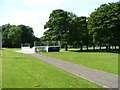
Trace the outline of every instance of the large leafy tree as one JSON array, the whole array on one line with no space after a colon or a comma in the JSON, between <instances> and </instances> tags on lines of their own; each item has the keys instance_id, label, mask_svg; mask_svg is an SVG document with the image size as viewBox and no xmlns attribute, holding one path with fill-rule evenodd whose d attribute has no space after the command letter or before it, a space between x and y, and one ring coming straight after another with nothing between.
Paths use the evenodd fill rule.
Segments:
<instances>
[{"instance_id":1,"label":"large leafy tree","mask_svg":"<svg viewBox=\"0 0 120 90\"><path fill-rule=\"evenodd\" d=\"M19 46L23 43L30 43L31 45L32 47L33 45L35 40L38 40L38 38L37 38L33 35L34 33L31 27L23 25L17 25L19 26L14 25L6 24L1 26L2 28L2 37L3 47L21 47Z\"/></svg>"},{"instance_id":2,"label":"large leafy tree","mask_svg":"<svg viewBox=\"0 0 120 90\"><path fill-rule=\"evenodd\" d=\"M21 42L22 43L31 43L29 44L33 45L34 39L35 38L33 30L31 27L23 25L18 25L18 27L20 27L22 31Z\"/></svg>"},{"instance_id":3,"label":"large leafy tree","mask_svg":"<svg viewBox=\"0 0 120 90\"><path fill-rule=\"evenodd\" d=\"M68 40L69 26L69 19L70 19L68 15L68 12L65 11L61 9L56 9L58 10L53 10L51 14L50 15L48 23L47 21L46 24L44 26L45 29L49 29L44 33L45 37L46 37L50 40L58 40L65 44L66 46L66 51L67 49L67 45L69 40Z\"/></svg>"},{"instance_id":4,"label":"large leafy tree","mask_svg":"<svg viewBox=\"0 0 120 90\"><path fill-rule=\"evenodd\" d=\"M20 47L21 45L21 39L22 31L19 27L15 26L13 26L9 28L8 31L9 33L6 35L9 37L7 37L10 43L8 43L12 46L10 47Z\"/></svg>"},{"instance_id":5,"label":"large leafy tree","mask_svg":"<svg viewBox=\"0 0 120 90\"><path fill-rule=\"evenodd\" d=\"M81 47L80 48L82 51L82 46L85 45L89 46L88 45L87 42L88 44L88 40L87 36L88 38L87 29L87 24L86 17L83 16L79 17L76 16L73 21L72 19L71 21L72 21L70 25L69 36L69 40L73 41L69 44L71 44L71 43L76 45Z\"/></svg>"},{"instance_id":6,"label":"large leafy tree","mask_svg":"<svg viewBox=\"0 0 120 90\"><path fill-rule=\"evenodd\" d=\"M11 27L4 28L4 26L6 26L5 24L3 27L3 31L2 35L3 39L2 37L3 45L3 47L20 47L21 41L21 32L22 32L20 28L14 25L15 26L9 26Z\"/></svg>"},{"instance_id":7,"label":"large leafy tree","mask_svg":"<svg viewBox=\"0 0 120 90\"><path fill-rule=\"evenodd\" d=\"M87 26L86 17L77 17L74 13L65 11L60 9L56 9L58 10L54 10L50 15L49 20L45 25L44 28L47 29L44 33L44 36L40 39L45 40L49 40L47 41L54 40L60 40L62 44L66 45L65 46L65 50L67 50L68 46L67 48L68 43L70 45L76 45L81 46L81 50L82 50L82 46L85 45L87 45L88 47L87 41L88 43L87 38Z\"/></svg>"},{"instance_id":8,"label":"large leafy tree","mask_svg":"<svg viewBox=\"0 0 120 90\"><path fill-rule=\"evenodd\" d=\"M92 35L92 41L94 45L105 46L107 47L112 45L113 47L113 45L116 46L116 45L120 46L120 28L119 30L120 26L120 3L118 2L114 3L104 4L102 5L93 12L92 13L90 16L89 20L88 21L89 34Z\"/></svg>"},{"instance_id":9,"label":"large leafy tree","mask_svg":"<svg viewBox=\"0 0 120 90\"><path fill-rule=\"evenodd\" d=\"M76 19L77 23L78 27L77 25L78 29L77 27L77 33L76 34L78 38L75 40L79 41L79 45L81 46L81 50L82 50L82 46L85 45L87 46L87 51L88 49L88 44L89 40L88 42L88 36L87 23L87 18L83 16L79 17L77 17L77 21Z\"/></svg>"},{"instance_id":10,"label":"large leafy tree","mask_svg":"<svg viewBox=\"0 0 120 90\"><path fill-rule=\"evenodd\" d=\"M1 26L2 30L2 43L3 47L10 47L11 45L11 43L8 37L9 29L11 27L13 27L9 24L6 24Z\"/></svg>"}]
</instances>

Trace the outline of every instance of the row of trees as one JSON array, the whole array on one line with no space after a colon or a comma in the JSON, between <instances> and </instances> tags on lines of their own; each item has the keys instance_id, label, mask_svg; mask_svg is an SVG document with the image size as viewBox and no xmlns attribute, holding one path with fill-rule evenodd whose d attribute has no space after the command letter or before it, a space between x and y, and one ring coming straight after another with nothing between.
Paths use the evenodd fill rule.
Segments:
<instances>
[{"instance_id":1,"label":"row of trees","mask_svg":"<svg viewBox=\"0 0 120 90\"><path fill-rule=\"evenodd\" d=\"M16 25L18 26L14 25L6 24L1 26L0 26L2 29L2 41L3 47L11 47L9 48L14 47L21 47L22 42L23 44L26 43L30 43L32 47L35 40L40 40L38 38L34 36L34 33L32 28L28 26L22 25Z\"/></svg>"},{"instance_id":2,"label":"row of trees","mask_svg":"<svg viewBox=\"0 0 120 90\"><path fill-rule=\"evenodd\" d=\"M47 30L44 32L44 36L41 37L41 40L46 41L54 40L61 41L62 45L65 45L67 51L67 46L70 45L75 46L79 46L81 50L84 45L86 45L88 50L88 46L100 46L100 50L101 48L101 46L106 46L107 49L111 49L108 47L113 46L119 46L120 48L120 2L116 2L116 3L103 4L93 12L91 13L90 17L83 17L85 16L77 17L74 13L66 11L65 11L61 9L53 10L49 17L49 19L44 26L44 28Z\"/></svg>"}]
</instances>

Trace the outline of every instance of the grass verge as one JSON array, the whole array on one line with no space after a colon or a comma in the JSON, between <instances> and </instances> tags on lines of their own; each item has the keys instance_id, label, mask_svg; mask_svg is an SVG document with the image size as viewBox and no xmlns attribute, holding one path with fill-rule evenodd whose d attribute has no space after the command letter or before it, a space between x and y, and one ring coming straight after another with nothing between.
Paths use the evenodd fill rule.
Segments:
<instances>
[{"instance_id":1,"label":"grass verge","mask_svg":"<svg viewBox=\"0 0 120 90\"><path fill-rule=\"evenodd\" d=\"M118 54L114 53L104 53L100 52L102 53L96 52L50 52L46 53L40 53L40 54L56 58L67 61L82 65L93 68L101 70L115 74L118 74Z\"/></svg>"},{"instance_id":2,"label":"grass verge","mask_svg":"<svg viewBox=\"0 0 120 90\"><path fill-rule=\"evenodd\" d=\"M0 49L0 90L2 89L2 49Z\"/></svg>"},{"instance_id":3,"label":"grass verge","mask_svg":"<svg viewBox=\"0 0 120 90\"><path fill-rule=\"evenodd\" d=\"M101 88L103 87L97 84L84 79L78 77L65 71L58 68L40 60L31 56L24 54L15 52L11 49L3 49L3 57L2 61L3 71L3 82L2 87L5 88Z\"/></svg>"}]
</instances>

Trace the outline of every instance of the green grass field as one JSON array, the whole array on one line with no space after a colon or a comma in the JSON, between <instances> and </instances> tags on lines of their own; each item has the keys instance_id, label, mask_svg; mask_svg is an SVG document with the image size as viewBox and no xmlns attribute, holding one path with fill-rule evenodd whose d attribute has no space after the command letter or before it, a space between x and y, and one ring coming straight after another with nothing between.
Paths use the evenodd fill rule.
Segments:
<instances>
[{"instance_id":1,"label":"green grass field","mask_svg":"<svg viewBox=\"0 0 120 90\"><path fill-rule=\"evenodd\" d=\"M50 52L48 53L40 53L40 54L56 58L67 61L82 65L93 68L101 70L112 73L117 74L118 74L118 54L114 53L104 53L100 52L102 53L96 52Z\"/></svg>"},{"instance_id":2,"label":"green grass field","mask_svg":"<svg viewBox=\"0 0 120 90\"><path fill-rule=\"evenodd\" d=\"M2 55L2 50L0 48L0 90L2 89L2 60L1 53Z\"/></svg>"},{"instance_id":3,"label":"green grass field","mask_svg":"<svg viewBox=\"0 0 120 90\"><path fill-rule=\"evenodd\" d=\"M97 84L81 78L67 72L49 64L31 56L24 54L15 52L11 49L3 49L2 64L3 68L2 66L3 74L2 72L3 78L2 87L5 88L101 88L103 87Z\"/></svg>"}]
</instances>

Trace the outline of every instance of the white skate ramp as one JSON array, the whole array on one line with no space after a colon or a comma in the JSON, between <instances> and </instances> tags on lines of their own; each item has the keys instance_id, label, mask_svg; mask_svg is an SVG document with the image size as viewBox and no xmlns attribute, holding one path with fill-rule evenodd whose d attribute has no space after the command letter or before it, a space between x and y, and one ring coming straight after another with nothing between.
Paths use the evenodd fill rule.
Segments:
<instances>
[{"instance_id":1,"label":"white skate ramp","mask_svg":"<svg viewBox=\"0 0 120 90\"><path fill-rule=\"evenodd\" d=\"M35 53L35 47L32 48L28 47L21 47L22 50L18 50L15 52L18 52L28 54Z\"/></svg>"}]
</instances>

